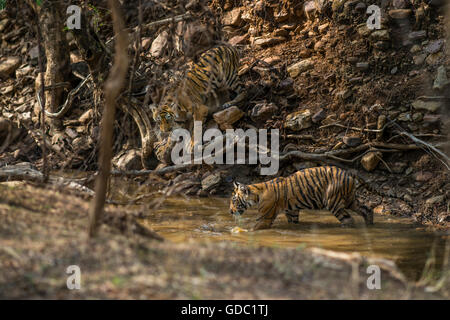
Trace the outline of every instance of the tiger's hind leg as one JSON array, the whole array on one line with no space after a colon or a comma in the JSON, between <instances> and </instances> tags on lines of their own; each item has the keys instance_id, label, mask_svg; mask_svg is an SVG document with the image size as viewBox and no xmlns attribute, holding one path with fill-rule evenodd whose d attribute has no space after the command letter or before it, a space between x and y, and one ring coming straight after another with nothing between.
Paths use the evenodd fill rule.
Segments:
<instances>
[{"instance_id":1,"label":"tiger's hind leg","mask_svg":"<svg viewBox=\"0 0 450 320\"><path fill-rule=\"evenodd\" d=\"M351 208L351 210L363 217L366 225L373 225L373 211L368 207L357 200L355 200L352 205Z\"/></svg>"},{"instance_id":2,"label":"tiger's hind leg","mask_svg":"<svg viewBox=\"0 0 450 320\"><path fill-rule=\"evenodd\" d=\"M350 214L347 209L341 209L335 213L334 214L336 218L340 221L342 226L354 226L355 223L354 220Z\"/></svg>"},{"instance_id":3,"label":"tiger's hind leg","mask_svg":"<svg viewBox=\"0 0 450 320\"><path fill-rule=\"evenodd\" d=\"M288 210L285 212L286 218L287 216L288 223L297 224L299 223L299 211L297 210Z\"/></svg>"}]
</instances>

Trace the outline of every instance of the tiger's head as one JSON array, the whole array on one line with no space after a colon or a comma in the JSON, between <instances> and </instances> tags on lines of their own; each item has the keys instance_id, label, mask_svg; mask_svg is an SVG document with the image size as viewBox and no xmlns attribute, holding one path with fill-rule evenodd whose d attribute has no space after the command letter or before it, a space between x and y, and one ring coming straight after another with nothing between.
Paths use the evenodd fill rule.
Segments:
<instances>
[{"instance_id":1,"label":"tiger's head","mask_svg":"<svg viewBox=\"0 0 450 320\"><path fill-rule=\"evenodd\" d=\"M175 120L175 115L173 111L173 110L169 104L162 104L161 106L157 107L152 106L152 115L153 119L159 127L161 132L169 132L171 131L173 127L173 123Z\"/></svg>"},{"instance_id":2,"label":"tiger's head","mask_svg":"<svg viewBox=\"0 0 450 320\"><path fill-rule=\"evenodd\" d=\"M239 215L243 214L245 210L255 204L257 200L257 196L253 193L252 193L250 188L247 185L236 182L234 184L234 190L230 202L230 213Z\"/></svg>"}]
</instances>

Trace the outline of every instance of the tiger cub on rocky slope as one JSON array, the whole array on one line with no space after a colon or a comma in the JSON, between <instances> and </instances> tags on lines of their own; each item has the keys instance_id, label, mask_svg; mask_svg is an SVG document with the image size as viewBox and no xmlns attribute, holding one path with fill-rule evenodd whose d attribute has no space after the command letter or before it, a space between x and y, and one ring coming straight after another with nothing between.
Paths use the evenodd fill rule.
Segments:
<instances>
[{"instance_id":1,"label":"tiger cub on rocky slope","mask_svg":"<svg viewBox=\"0 0 450 320\"><path fill-rule=\"evenodd\" d=\"M179 126L180 128L180 123L185 122L191 118L193 121L205 121L208 115L220 110L222 108L227 108L243 100L246 96L242 91L238 76L239 62L239 56L237 51L234 47L226 45L222 45L213 48L203 53L199 58L197 63L193 63L179 86L169 92L163 99L158 107L152 107L153 118L159 126L161 132L168 132ZM228 96L229 89L237 94L234 99L221 105L221 97ZM187 126L192 126L192 123Z\"/></svg>"},{"instance_id":2,"label":"tiger cub on rocky slope","mask_svg":"<svg viewBox=\"0 0 450 320\"><path fill-rule=\"evenodd\" d=\"M325 166L301 170L285 178L277 178L270 181L249 185L234 183L234 190L230 202L230 214L242 214L247 208L256 205L260 214L255 225L254 230L270 228L277 215L283 211L286 215L289 223L299 223L299 209L327 209L344 225L355 223L349 212L353 211L361 215L367 224L373 224L373 214L372 210L355 199L356 188L363 186L370 191L382 196L387 196L369 186L361 178L336 167ZM357 180L360 186L356 186Z\"/></svg>"}]
</instances>

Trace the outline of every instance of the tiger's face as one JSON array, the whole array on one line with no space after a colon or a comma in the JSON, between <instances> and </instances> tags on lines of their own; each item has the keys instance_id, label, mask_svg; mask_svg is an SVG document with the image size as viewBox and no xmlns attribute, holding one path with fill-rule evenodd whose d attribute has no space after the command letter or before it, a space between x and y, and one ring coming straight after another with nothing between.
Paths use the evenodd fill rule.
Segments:
<instances>
[{"instance_id":1,"label":"tiger's face","mask_svg":"<svg viewBox=\"0 0 450 320\"><path fill-rule=\"evenodd\" d=\"M173 112L171 107L167 104L164 104L158 107L152 107L152 115L153 119L159 126L161 132L170 132L173 126L173 122L175 121L175 116Z\"/></svg>"},{"instance_id":2,"label":"tiger's face","mask_svg":"<svg viewBox=\"0 0 450 320\"><path fill-rule=\"evenodd\" d=\"M253 205L255 201L248 186L237 182L234 182L234 190L230 202L230 213L235 215L236 214L240 215L244 213L246 209Z\"/></svg>"}]
</instances>

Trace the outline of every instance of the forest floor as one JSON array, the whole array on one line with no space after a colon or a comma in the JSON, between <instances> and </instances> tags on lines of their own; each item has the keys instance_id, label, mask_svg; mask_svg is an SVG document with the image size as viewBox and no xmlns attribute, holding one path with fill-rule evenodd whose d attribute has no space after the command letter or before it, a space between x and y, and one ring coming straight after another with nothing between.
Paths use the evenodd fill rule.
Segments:
<instances>
[{"instance_id":1,"label":"forest floor","mask_svg":"<svg viewBox=\"0 0 450 320\"><path fill-rule=\"evenodd\" d=\"M181 244L152 240L127 231L127 226L119 227L104 223L97 238L88 241L87 233L89 201L57 190L51 190L27 183L13 182L0 185L0 283L0 299L18 298L23 299L86 299L90 298L117 299L448 299L450 295L449 279L439 285L439 290L433 290L433 285L408 282L388 260L367 259L357 255L331 253L324 250L274 248L234 244L229 242L203 244L185 243ZM378 264L381 269L381 290L368 290L366 267L371 264ZM81 290L69 290L66 283L68 276L66 270L69 265L78 265L81 271ZM120 216L122 209L117 206L107 205L106 215Z\"/></svg>"}]
</instances>

